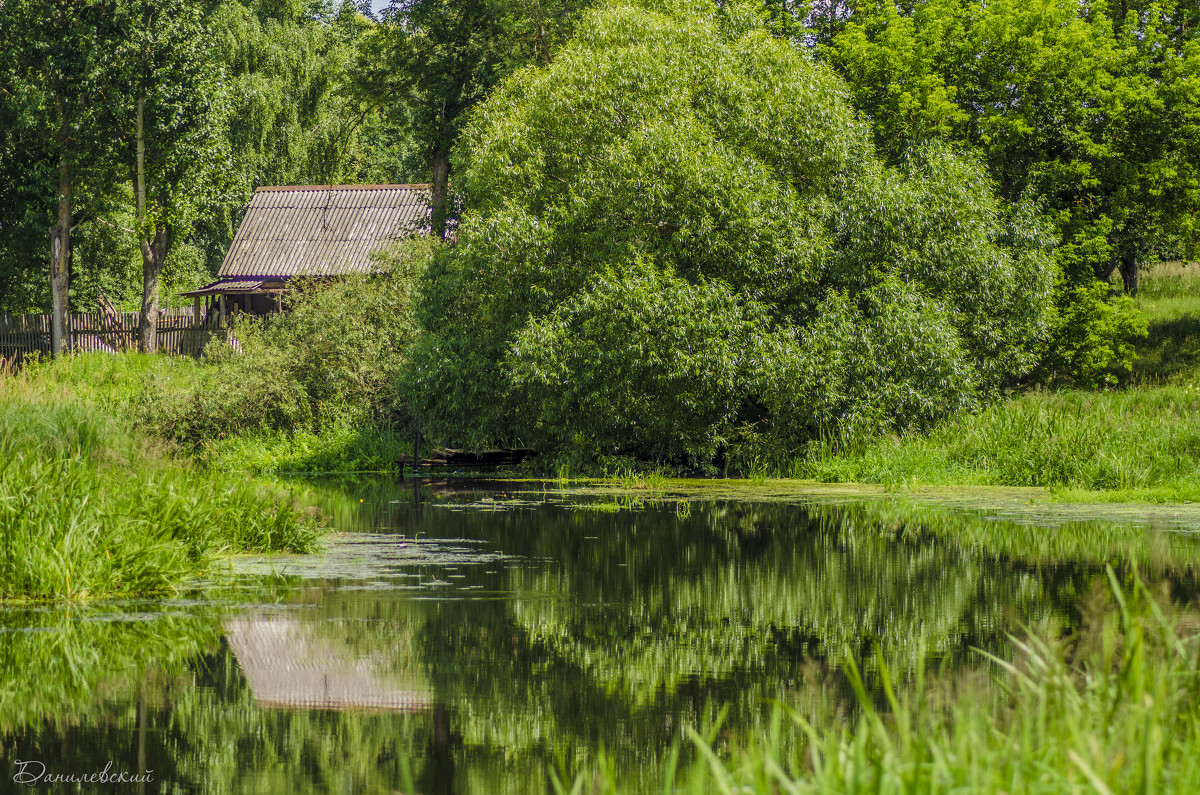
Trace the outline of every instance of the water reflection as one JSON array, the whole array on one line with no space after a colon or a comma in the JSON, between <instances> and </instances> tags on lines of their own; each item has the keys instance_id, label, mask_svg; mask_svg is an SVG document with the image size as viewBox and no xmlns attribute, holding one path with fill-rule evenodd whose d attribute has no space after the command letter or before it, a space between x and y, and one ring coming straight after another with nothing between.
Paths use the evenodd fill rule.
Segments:
<instances>
[{"instance_id":1,"label":"water reflection","mask_svg":"<svg viewBox=\"0 0 1200 795\"><path fill-rule=\"evenodd\" d=\"M927 662L953 669L976 664L973 647L1006 653L1006 634L1023 625L1074 626L1077 602L1102 577L1104 560L1136 560L1185 599L1195 593L1195 543L1181 537L1152 543L1110 528L1076 528L1100 554L1081 560L1054 553L1070 541L1020 545L1029 529L975 518L896 515L868 506L829 508L747 503L622 505L606 497L586 503L519 484L403 484L375 481L310 485L342 531L324 556L242 562L242 578L281 572L285 583L266 594L171 605L120 605L82 611L11 611L0 615L0 755L10 771L15 759L42 759L64 772L100 770L106 763L154 768L156 782L187 791L393 792L411 776L420 792L524 792L538 789L550 765L579 766L604 746L628 781L653 788L654 768L684 723L704 723L721 704L729 707L729 732L752 732L764 724L770 699L791 703L812 714L847 713L852 702L836 666L847 649L867 658L876 648L900 676Z\"/></svg>"}]
</instances>

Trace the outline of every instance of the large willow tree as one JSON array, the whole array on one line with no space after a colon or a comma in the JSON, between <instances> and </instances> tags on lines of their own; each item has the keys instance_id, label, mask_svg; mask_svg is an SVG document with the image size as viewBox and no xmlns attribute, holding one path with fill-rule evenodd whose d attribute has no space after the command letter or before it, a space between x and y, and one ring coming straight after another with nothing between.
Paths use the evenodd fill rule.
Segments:
<instances>
[{"instance_id":1,"label":"large willow tree","mask_svg":"<svg viewBox=\"0 0 1200 795\"><path fill-rule=\"evenodd\" d=\"M522 70L501 84L471 116L459 147L458 180L466 208L455 243L430 265L426 285L425 333L414 359L414 399L423 429L447 442L481 445L514 440L594 455L620 454L705 464L725 445L757 440L786 455L817 435L924 426L973 403L1032 369L1050 321L1054 272L1042 223L1027 207L1001 205L979 164L943 149L915 150L898 168L883 167L837 76L764 28L748 5L678 0L605 5L585 16L574 39L545 67Z\"/></svg>"}]
</instances>

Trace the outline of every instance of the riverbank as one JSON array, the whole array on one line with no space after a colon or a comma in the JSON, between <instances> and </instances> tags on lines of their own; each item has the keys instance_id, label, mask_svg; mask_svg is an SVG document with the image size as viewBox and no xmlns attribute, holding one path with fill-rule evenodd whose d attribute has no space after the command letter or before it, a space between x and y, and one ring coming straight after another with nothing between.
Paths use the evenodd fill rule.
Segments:
<instances>
[{"instance_id":1,"label":"riverbank","mask_svg":"<svg viewBox=\"0 0 1200 795\"><path fill-rule=\"evenodd\" d=\"M42 377L53 368L39 368L37 372L0 376L0 601L83 599L129 595L156 595L176 591L192 578L207 572L221 554L256 551L311 551L319 533L314 512L294 503L286 492L261 485L239 475L205 470L177 455L171 447L138 431L112 406Z\"/></svg>"},{"instance_id":2,"label":"riverbank","mask_svg":"<svg viewBox=\"0 0 1200 795\"><path fill-rule=\"evenodd\" d=\"M719 481L756 486L781 473L801 488L805 482L857 484L910 492L947 487L941 498L953 500L965 489L981 487L1018 487L1031 489L1024 502L1087 505L1110 504L1177 506L1200 502L1200 389L1192 384L1192 370L1172 365L1176 373L1153 382L1121 389L1036 391L1012 397L977 414L964 414L923 435L881 438L856 451L816 448L782 472L761 470L742 480ZM177 443L180 450L210 470L245 473L392 471L397 459L412 452L408 430L374 423L334 423L319 431L252 428L207 434L192 445ZM196 388L213 367L187 359L126 354L121 357L90 353L31 369L22 379L33 391L62 393L70 403L86 403L139 428L147 437L171 438L167 404L177 407L182 395L206 394ZM633 480L643 486L667 479L651 469L638 474L614 474L610 478L616 485ZM220 406L207 406L203 413L218 414Z\"/></svg>"},{"instance_id":3,"label":"riverbank","mask_svg":"<svg viewBox=\"0 0 1200 795\"><path fill-rule=\"evenodd\" d=\"M879 438L852 449L822 445L791 465L789 475L829 482L862 482L892 485L1007 486L1047 488L1058 503L1200 503L1200 264L1160 263L1146 273L1136 303L1148 324L1148 335L1136 343L1136 357L1129 372L1111 374L1111 385L1094 389L1041 389L1013 395L974 414L964 413L945 422L928 433Z\"/></svg>"},{"instance_id":4,"label":"riverbank","mask_svg":"<svg viewBox=\"0 0 1200 795\"><path fill-rule=\"evenodd\" d=\"M1138 304L1150 327L1129 373L1113 375L1116 385L1092 390L1043 388L1015 394L976 413L961 413L926 433L880 437L854 447L814 443L800 458L784 463L740 464L751 486L780 475L799 481L877 485L896 492L948 487L945 499L954 500L961 490L987 486L1037 488L1025 502L1089 506L1112 504L1111 513L1158 515L1144 505L1174 506L1190 516L1187 504L1200 502L1200 265L1160 264L1145 275ZM397 459L412 454L411 430L402 420L384 418L345 398L313 404L310 386L281 383L248 360L226 356L204 363L177 357L89 354L30 368L21 378L33 391L60 392L71 402L96 406L153 438L171 441L207 470L260 474L311 472L393 471ZM607 474L619 483L633 476L645 484L664 479L648 464L624 460L594 463L575 474ZM554 463L533 461L526 475L567 473ZM1088 508L1085 512L1110 514L1110 509ZM271 358L259 345L258 359Z\"/></svg>"}]
</instances>

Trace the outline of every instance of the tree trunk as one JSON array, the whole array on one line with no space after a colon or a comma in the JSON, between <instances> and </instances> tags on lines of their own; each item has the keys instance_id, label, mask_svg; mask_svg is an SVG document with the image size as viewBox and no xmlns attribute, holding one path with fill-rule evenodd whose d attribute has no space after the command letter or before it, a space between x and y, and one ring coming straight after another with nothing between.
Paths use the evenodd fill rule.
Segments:
<instances>
[{"instance_id":1,"label":"tree trunk","mask_svg":"<svg viewBox=\"0 0 1200 795\"><path fill-rule=\"evenodd\" d=\"M443 154L434 154L432 161L432 170L431 223L432 233L439 238L445 238L447 210L448 177L450 166L448 158Z\"/></svg>"},{"instance_id":2,"label":"tree trunk","mask_svg":"<svg viewBox=\"0 0 1200 795\"><path fill-rule=\"evenodd\" d=\"M144 114L145 98L140 96L137 103L137 157L135 179L136 206L139 243L143 261L143 293L139 317L139 349L145 353L155 352L157 340L158 281L164 265L169 242L169 235L164 221L158 219L153 226L153 236L149 237L151 230L146 218L146 195Z\"/></svg>"},{"instance_id":3,"label":"tree trunk","mask_svg":"<svg viewBox=\"0 0 1200 795\"><path fill-rule=\"evenodd\" d=\"M57 223L51 230L50 275L52 303L51 354L56 356L70 347L68 320L68 307L69 270L71 247L70 239L72 210L72 197L66 153L60 153L60 160Z\"/></svg>"},{"instance_id":4,"label":"tree trunk","mask_svg":"<svg viewBox=\"0 0 1200 795\"><path fill-rule=\"evenodd\" d=\"M1138 262L1136 254L1136 250L1131 247L1122 253L1119 269L1123 280L1125 293L1130 296L1136 296L1138 289Z\"/></svg>"},{"instance_id":5,"label":"tree trunk","mask_svg":"<svg viewBox=\"0 0 1200 795\"><path fill-rule=\"evenodd\" d=\"M1115 254L1108 262L1094 267L1094 274L1100 280L1105 282L1109 281L1114 271L1116 271L1120 263L1119 257Z\"/></svg>"},{"instance_id":6,"label":"tree trunk","mask_svg":"<svg viewBox=\"0 0 1200 795\"><path fill-rule=\"evenodd\" d=\"M157 339L158 291L158 281L164 264L169 234L164 226L158 226L153 240L139 240L143 259L143 295L139 317L139 349L144 352L155 352Z\"/></svg>"}]
</instances>

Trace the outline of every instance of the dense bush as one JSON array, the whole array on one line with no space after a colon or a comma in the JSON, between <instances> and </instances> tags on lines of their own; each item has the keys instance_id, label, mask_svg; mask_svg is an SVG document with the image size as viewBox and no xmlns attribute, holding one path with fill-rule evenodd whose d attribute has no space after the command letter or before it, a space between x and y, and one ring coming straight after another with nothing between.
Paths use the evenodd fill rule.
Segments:
<instances>
[{"instance_id":1,"label":"dense bush","mask_svg":"<svg viewBox=\"0 0 1200 795\"><path fill-rule=\"evenodd\" d=\"M273 431L295 432L370 425L407 425L409 416L398 396L409 348L417 331L413 308L419 272L433 243L427 239L410 241L382 256L380 273L355 275L334 280L304 280L288 297L288 312L264 317L240 316L233 320L233 337L238 347L218 341L205 348L205 373L191 389L148 397L149 423L171 438L194 445L229 435Z\"/></svg>"},{"instance_id":2,"label":"dense bush","mask_svg":"<svg viewBox=\"0 0 1200 795\"><path fill-rule=\"evenodd\" d=\"M762 437L784 456L818 435L923 426L990 395L1030 371L1051 324L1056 270L1045 225L1030 207L1001 205L979 162L941 147L916 150L897 169L881 165L835 74L768 33L743 6L681 1L607 6L590 14L548 67L517 73L480 106L464 132L457 173L466 208L454 243L432 259L423 285L422 341L414 347L407 384L422 430L444 442L477 446L521 440L551 447L580 440L665 460L705 465L732 427ZM756 375L733 360L762 348Z\"/></svg>"},{"instance_id":3,"label":"dense bush","mask_svg":"<svg viewBox=\"0 0 1200 795\"><path fill-rule=\"evenodd\" d=\"M978 378L948 312L900 280L890 278L863 293L856 303L837 293L824 304L818 318L794 339L777 345L771 365L762 374L763 395L770 410L772 436L791 451L812 438L852 443L883 430L926 429L941 419L978 404Z\"/></svg>"},{"instance_id":4,"label":"dense bush","mask_svg":"<svg viewBox=\"0 0 1200 795\"><path fill-rule=\"evenodd\" d=\"M507 364L520 414L528 413L529 441L544 448L591 447L598 453L631 455L654 460L672 459L711 460L732 429L740 403L753 387L754 373L763 367L763 330L767 324L765 309L739 296L719 282L694 285L645 263L627 272L601 275L588 289L542 318L533 320L517 333Z\"/></svg>"}]
</instances>

